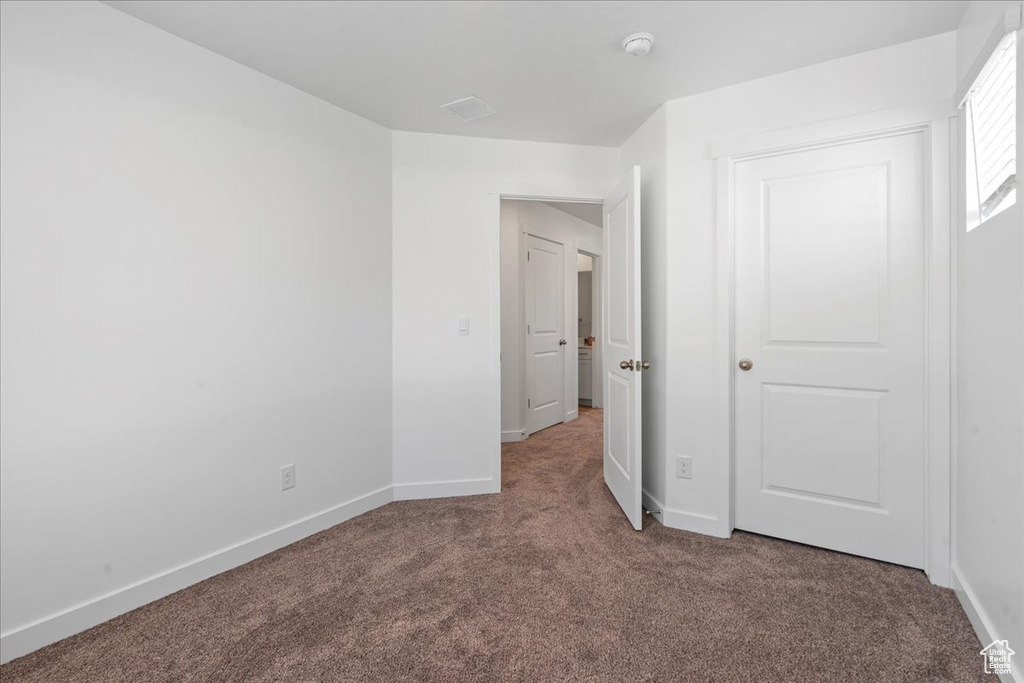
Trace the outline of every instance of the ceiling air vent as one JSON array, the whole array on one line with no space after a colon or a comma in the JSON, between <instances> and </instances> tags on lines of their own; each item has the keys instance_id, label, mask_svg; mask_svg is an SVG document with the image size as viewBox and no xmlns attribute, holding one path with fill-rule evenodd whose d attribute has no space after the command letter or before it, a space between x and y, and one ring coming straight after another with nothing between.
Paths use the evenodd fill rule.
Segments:
<instances>
[{"instance_id":1,"label":"ceiling air vent","mask_svg":"<svg viewBox=\"0 0 1024 683\"><path fill-rule=\"evenodd\" d=\"M475 96L457 100L441 106L441 108L447 110L464 121L470 121L494 115L498 113L495 109Z\"/></svg>"}]
</instances>

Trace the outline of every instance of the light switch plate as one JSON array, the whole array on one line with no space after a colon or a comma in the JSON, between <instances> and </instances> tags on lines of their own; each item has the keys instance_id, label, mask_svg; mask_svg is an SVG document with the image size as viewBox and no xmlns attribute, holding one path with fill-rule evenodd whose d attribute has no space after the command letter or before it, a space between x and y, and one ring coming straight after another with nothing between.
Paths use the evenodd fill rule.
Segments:
<instances>
[{"instance_id":1,"label":"light switch plate","mask_svg":"<svg viewBox=\"0 0 1024 683\"><path fill-rule=\"evenodd\" d=\"M469 316L464 315L458 317L458 333L461 337L469 334Z\"/></svg>"}]
</instances>

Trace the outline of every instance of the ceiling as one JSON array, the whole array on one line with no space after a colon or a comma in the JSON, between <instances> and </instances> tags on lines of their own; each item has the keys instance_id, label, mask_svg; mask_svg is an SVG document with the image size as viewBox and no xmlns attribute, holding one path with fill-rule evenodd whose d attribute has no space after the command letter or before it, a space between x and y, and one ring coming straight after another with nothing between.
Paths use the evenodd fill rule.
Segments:
<instances>
[{"instance_id":1,"label":"ceiling","mask_svg":"<svg viewBox=\"0 0 1024 683\"><path fill-rule=\"evenodd\" d=\"M967 1L678 1L674 2L614 1L394 1L110 0L106 3L181 37L392 129L500 138L618 146L664 101L955 29ZM438 106L474 94L498 110L499 115L465 123ZM644 58L629 57L621 48L621 39L638 30L655 34L653 51Z\"/></svg>"},{"instance_id":2,"label":"ceiling","mask_svg":"<svg viewBox=\"0 0 1024 683\"><path fill-rule=\"evenodd\" d=\"M541 202L550 207L562 211L598 227L603 227L603 208L601 204L597 203L552 202Z\"/></svg>"}]
</instances>

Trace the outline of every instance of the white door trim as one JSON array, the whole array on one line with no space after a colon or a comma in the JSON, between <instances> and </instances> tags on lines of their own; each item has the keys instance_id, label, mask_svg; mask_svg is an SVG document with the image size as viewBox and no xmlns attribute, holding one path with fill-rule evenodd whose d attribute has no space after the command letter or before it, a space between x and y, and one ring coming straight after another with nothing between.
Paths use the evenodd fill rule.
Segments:
<instances>
[{"instance_id":1,"label":"white door trim","mask_svg":"<svg viewBox=\"0 0 1024 683\"><path fill-rule=\"evenodd\" d=\"M592 276L591 308L592 330L601 331L603 322L603 309L601 296L603 292L601 269L604 263L600 248L596 247L587 241L576 240L574 244L576 253L590 256L594 261ZM591 407L600 409L603 405L602 358L602 339L598 339L598 343L592 348L592 390ZM578 291L575 297L578 303ZM578 402L578 385L576 396Z\"/></svg>"},{"instance_id":2,"label":"white door trim","mask_svg":"<svg viewBox=\"0 0 1024 683\"><path fill-rule=\"evenodd\" d=\"M549 183L529 181L500 180L488 180L486 193L498 198L535 201L557 201L601 204L608 188L597 186L593 184L568 182L564 183Z\"/></svg>"},{"instance_id":3,"label":"white door trim","mask_svg":"<svg viewBox=\"0 0 1024 683\"><path fill-rule=\"evenodd\" d=\"M949 190L951 184L950 129L957 113L950 100L927 105L901 108L761 134L714 144L711 156L717 160L716 317L714 352L715 366L717 451L728 456L724 479L714 483L728 502L721 535L733 532L735 499L734 398L735 231L733 205L735 162L744 160L916 132L923 134L925 147L926 181L925 280L926 297L925 350L926 357L925 512L925 570L933 584L951 586L950 540L952 395L951 352L953 316L951 253L952 223Z\"/></svg>"}]
</instances>

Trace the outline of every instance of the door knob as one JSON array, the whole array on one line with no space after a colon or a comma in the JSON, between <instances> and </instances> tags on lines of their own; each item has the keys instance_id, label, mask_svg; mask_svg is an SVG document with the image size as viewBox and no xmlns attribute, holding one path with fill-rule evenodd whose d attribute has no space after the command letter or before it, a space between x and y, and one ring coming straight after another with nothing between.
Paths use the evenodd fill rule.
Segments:
<instances>
[{"instance_id":1,"label":"door knob","mask_svg":"<svg viewBox=\"0 0 1024 683\"><path fill-rule=\"evenodd\" d=\"M640 368L638 369L645 370L650 369L651 365L652 364L648 361L642 361L640 364Z\"/></svg>"},{"instance_id":2,"label":"door knob","mask_svg":"<svg viewBox=\"0 0 1024 683\"><path fill-rule=\"evenodd\" d=\"M559 344L561 346L565 346L567 343L568 342L564 339L560 339Z\"/></svg>"},{"instance_id":3,"label":"door knob","mask_svg":"<svg viewBox=\"0 0 1024 683\"><path fill-rule=\"evenodd\" d=\"M742 358L738 363L739 368L744 371L748 371L752 369L753 365L752 361L747 358Z\"/></svg>"},{"instance_id":4,"label":"door knob","mask_svg":"<svg viewBox=\"0 0 1024 683\"><path fill-rule=\"evenodd\" d=\"M633 370L634 367L632 358L631 360L625 361L621 361L619 365L621 369L626 370Z\"/></svg>"}]
</instances>

